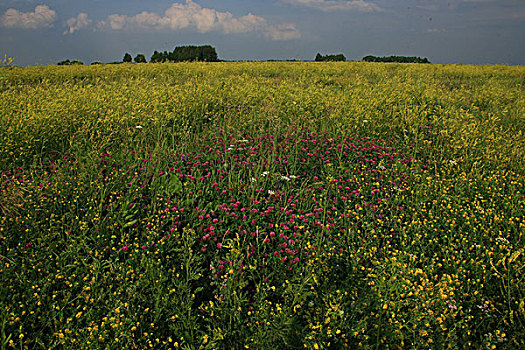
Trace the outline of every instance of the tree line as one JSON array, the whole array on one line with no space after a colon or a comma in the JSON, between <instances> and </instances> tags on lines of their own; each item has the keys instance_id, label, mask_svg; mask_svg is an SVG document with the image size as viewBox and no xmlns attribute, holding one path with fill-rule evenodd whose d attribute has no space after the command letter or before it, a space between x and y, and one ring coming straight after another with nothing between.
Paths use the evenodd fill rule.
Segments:
<instances>
[{"instance_id":1,"label":"tree line","mask_svg":"<svg viewBox=\"0 0 525 350\"><path fill-rule=\"evenodd\" d=\"M208 45L202 46L181 46L175 47L173 51L169 52L170 51L159 52L156 49L150 59L150 63L173 62L193 61L210 62L215 62L219 61L217 52L212 46ZM147 63L146 59L143 54L139 54L133 59L129 53L124 53L123 62Z\"/></svg>"},{"instance_id":2,"label":"tree line","mask_svg":"<svg viewBox=\"0 0 525 350\"><path fill-rule=\"evenodd\" d=\"M362 62L384 62L407 63L432 63L426 58L417 57L397 56L392 56L378 57L370 55L362 58ZM315 60L316 62L337 61L346 61L346 57L342 54L336 54L324 55L317 53Z\"/></svg>"},{"instance_id":3,"label":"tree line","mask_svg":"<svg viewBox=\"0 0 525 350\"><path fill-rule=\"evenodd\" d=\"M158 52L156 49L150 59L150 63L173 62L193 61L210 62L215 62L219 61L218 55L215 49L208 44L203 46L181 46L175 47L173 51ZM427 58L400 56L390 56L380 57L369 55L362 58L362 62L385 62L408 63L431 63ZM342 54L332 54L324 55L317 53L315 60L316 62L339 61L346 61L346 57ZM147 60L144 54L137 54L134 59L129 53L125 53L122 62L126 63L146 63ZM80 61L66 59L57 63L59 65L78 65L84 64ZM100 62L94 62L91 64L100 64ZM121 62L111 62L112 64Z\"/></svg>"},{"instance_id":4,"label":"tree line","mask_svg":"<svg viewBox=\"0 0 525 350\"><path fill-rule=\"evenodd\" d=\"M314 61L318 62L335 61L346 61L346 57L342 54L320 55L322 54L318 53L317 54Z\"/></svg>"},{"instance_id":5,"label":"tree line","mask_svg":"<svg viewBox=\"0 0 525 350\"><path fill-rule=\"evenodd\" d=\"M398 56L378 57L370 55L369 56L365 56L362 60L364 62L386 62L407 63L431 63L427 58L415 57Z\"/></svg>"},{"instance_id":6,"label":"tree line","mask_svg":"<svg viewBox=\"0 0 525 350\"><path fill-rule=\"evenodd\" d=\"M61 61L56 64L59 65L83 65L85 64L81 61L77 60L71 60L67 59L62 61Z\"/></svg>"},{"instance_id":7,"label":"tree line","mask_svg":"<svg viewBox=\"0 0 525 350\"><path fill-rule=\"evenodd\" d=\"M166 51L162 52L154 51L154 52L149 62L173 62L192 61L211 62L215 62L219 61L217 52L212 46L208 45L202 46L181 46L177 47L171 52Z\"/></svg>"}]
</instances>

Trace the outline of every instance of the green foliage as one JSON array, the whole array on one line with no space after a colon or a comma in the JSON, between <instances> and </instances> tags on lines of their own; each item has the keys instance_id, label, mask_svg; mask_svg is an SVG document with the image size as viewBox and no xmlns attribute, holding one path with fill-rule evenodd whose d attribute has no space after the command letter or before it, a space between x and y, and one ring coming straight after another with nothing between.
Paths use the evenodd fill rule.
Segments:
<instances>
[{"instance_id":1,"label":"green foliage","mask_svg":"<svg viewBox=\"0 0 525 350\"><path fill-rule=\"evenodd\" d=\"M71 61L68 59L61 61L56 64L59 65L84 65L84 63L80 61L76 60Z\"/></svg>"},{"instance_id":2,"label":"green foliage","mask_svg":"<svg viewBox=\"0 0 525 350\"><path fill-rule=\"evenodd\" d=\"M342 54L338 54L324 55L324 56L319 53L316 54L315 61L317 62L336 61L346 61L346 57Z\"/></svg>"},{"instance_id":3,"label":"green foliage","mask_svg":"<svg viewBox=\"0 0 525 350\"><path fill-rule=\"evenodd\" d=\"M125 53L123 58L122 62L127 63L131 63L132 61L132 57L129 53Z\"/></svg>"},{"instance_id":4,"label":"green foliage","mask_svg":"<svg viewBox=\"0 0 525 350\"><path fill-rule=\"evenodd\" d=\"M145 56L142 54L137 54L135 58L134 57L134 62L137 63L145 63L147 62Z\"/></svg>"},{"instance_id":5,"label":"green foliage","mask_svg":"<svg viewBox=\"0 0 525 350\"><path fill-rule=\"evenodd\" d=\"M415 57L397 56L379 57L368 55L370 56L366 56L361 60L364 62L379 62L400 63L431 63L427 58Z\"/></svg>"},{"instance_id":6,"label":"green foliage","mask_svg":"<svg viewBox=\"0 0 525 350\"><path fill-rule=\"evenodd\" d=\"M155 50L150 60L152 62L176 62L191 61L210 62L214 62L218 61L218 56L216 50L212 46L208 45L202 46L183 46L175 47L174 52L169 52L165 51L161 53Z\"/></svg>"}]
</instances>

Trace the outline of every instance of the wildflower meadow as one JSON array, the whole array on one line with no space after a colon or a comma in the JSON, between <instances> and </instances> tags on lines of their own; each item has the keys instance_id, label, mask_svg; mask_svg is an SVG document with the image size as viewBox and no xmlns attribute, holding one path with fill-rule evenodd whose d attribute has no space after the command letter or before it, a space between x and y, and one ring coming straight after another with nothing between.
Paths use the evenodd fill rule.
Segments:
<instances>
[{"instance_id":1,"label":"wildflower meadow","mask_svg":"<svg viewBox=\"0 0 525 350\"><path fill-rule=\"evenodd\" d=\"M288 62L220 62L41 67L0 67L0 348L28 349L517 349L525 347L525 67L432 65L344 62L340 63Z\"/></svg>"}]
</instances>

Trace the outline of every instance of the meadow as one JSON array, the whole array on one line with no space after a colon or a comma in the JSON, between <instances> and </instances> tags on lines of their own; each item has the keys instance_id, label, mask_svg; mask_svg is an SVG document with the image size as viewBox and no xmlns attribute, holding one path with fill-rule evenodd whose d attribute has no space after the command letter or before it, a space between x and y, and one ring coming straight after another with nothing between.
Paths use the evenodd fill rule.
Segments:
<instances>
[{"instance_id":1,"label":"meadow","mask_svg":"<svg viewBox=\"0 0 525 350\"><path fill-rule=\"evenodd\" d=\"M0 67L0 348L33 349L344 349L516 349L525 347L525 67L353 63L240 63L137 64L46 67Z\"/></svg>"}]
</instances>

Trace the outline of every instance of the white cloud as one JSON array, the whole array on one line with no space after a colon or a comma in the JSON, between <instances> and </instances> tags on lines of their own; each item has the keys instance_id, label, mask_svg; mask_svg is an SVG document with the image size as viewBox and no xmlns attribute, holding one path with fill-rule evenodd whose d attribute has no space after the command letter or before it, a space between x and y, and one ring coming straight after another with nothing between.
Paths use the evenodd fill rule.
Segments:
<instances>
[{"instance_id":1,"label":"white cloud","mask_svg":"<svg viewBox=\"0 0 525 350\"><path fill-rule=\"evenodd\" d=\"M297 39L301 37L300 32L296 29L294 25L290 24L284 24L280 25L271 27L265 36L273 40L286 40Z\"/></svg>"},{"instance_id":2,"label":"white cloud","mask_svg":"<svg viewBox=\"0 0 525 350\"><path fill-rule=\"evenodd\" d=\"M317 9L325 12L342 11L351 11L370 12L381 11L381 8L371 2L367 2L363 0L281 0L287 3L300 6L304 6Z\"/></svg>"},{"instance_id":3,"label":"white cloud","mask_svg":"<svg viewBox=\"0 0 525 350\"><path fill-rule=\"evenodd\" d=\"M90 26L92 22L93 21L87 17L89 16L85 13L80 13L76 16L78 17L73 17L67 20L66 24L69 28L62 34L73 34L74 32L84 28L86 28Z\"/></svg>"},{"instance_id":4,"label":"white cloud","mask_svg":"<svg viewBox=\"0 0 525 350\"><path fill-rule=\"evenodd\" d=\"M34 29L52 27L56 19L56 12L45 5L40 5L35 7L35 12L21 12L13 8L8 9L0 19L0 26L11 28Z\"/></svg>"},{"instance_id":5,"label":"white cloud","mask_svg":"<svg viewBox=\"0 0 525 350\"><path fill-rule=\"evenodd\" d=\"M265 18L251 14L240 17L235 17L231 12L222 12L209 8L204 8L192 0L185 0L185 3L173 3L171 7L167 9L163 15L145 11L133 16L128 16L116 14L111 15L104 21L98 23L98 28L109 28L113 30L122 30L145 29L168 30L194 29L201 33L206 33L214 31L228 34L235 33L260 32L272 40L286 40L300 38L300 33L293 24L270 25Z\"/></svg>"}]
</instances>

